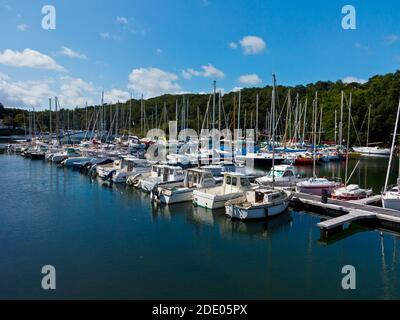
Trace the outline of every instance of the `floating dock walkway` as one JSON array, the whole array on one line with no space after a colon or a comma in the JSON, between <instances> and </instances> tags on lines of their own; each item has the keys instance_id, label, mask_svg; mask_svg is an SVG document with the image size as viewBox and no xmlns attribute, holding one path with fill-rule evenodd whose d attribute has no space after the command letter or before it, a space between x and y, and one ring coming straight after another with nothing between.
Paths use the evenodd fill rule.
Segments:
<instances>
[{"instance_id":1,"label":"floating dock walkway","mask_svg":"<svg viewBox=\"0 0 400 320\"><path fill-rule=\"evenodd\" d=\"M333 217L332 219L321 222L317 224L324 236L328 236L332 233L342 230L345 225L356 221L363 221L361 222L371 221L375 222L378 226L396 231L400 230L400 211L397 211L369 205L380 201L380 196L376 196L366 199L348 202L339 200L328 199L328 202L323 202L321 197L302 193L295 193L293 197L291 205L294 206L305 206L314 209L311 211L321 212L325 215Z\"/></svg>"}]
</instances>

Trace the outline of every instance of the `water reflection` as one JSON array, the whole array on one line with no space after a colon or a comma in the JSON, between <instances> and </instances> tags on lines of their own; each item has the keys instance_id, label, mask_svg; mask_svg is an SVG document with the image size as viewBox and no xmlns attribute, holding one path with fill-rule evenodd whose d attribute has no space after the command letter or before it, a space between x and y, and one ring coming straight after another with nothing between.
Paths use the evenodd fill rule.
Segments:
<instances>
[{"instance_id":1,"label":"water reflection","mask_svg":"<svg viewBox=\"0 0 400 320\"><path fill-rule=\"evenodd\" d=\"M224 210L217 210L213 212L203 208L195 207L190 203L185 203L168 206L153 206L152 213L154 218L155 217L171 220L176 216L185 215L187 222L193 224L197 227L218 227L222 235L227 236L233 236L242 235L250 237L266 238L275 231L286 228L290 228L292 220L291 213L289 211L279 216L264 220L252 221L242 221L232 220L224 214Z\"/></svg>"}]
</instances>

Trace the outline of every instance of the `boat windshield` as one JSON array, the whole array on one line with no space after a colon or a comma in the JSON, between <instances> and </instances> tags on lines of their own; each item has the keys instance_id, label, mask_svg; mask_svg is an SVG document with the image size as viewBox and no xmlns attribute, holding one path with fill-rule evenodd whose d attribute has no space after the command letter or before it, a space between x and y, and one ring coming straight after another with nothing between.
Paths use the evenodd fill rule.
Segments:
<instances>
[{"instance_id":1,"label":"boat windshield","mask_svg":"<svg viewBox=\"0 0 400 320\"><path fill-rule=\"evenodd\" d=\"M275 170L274 172L271 170L268 175L269 177L273 177L273 175L276 177L281 178L279 177L283 177L284 173L284 171L279 170Z\"/></svg>"}]
</instances>

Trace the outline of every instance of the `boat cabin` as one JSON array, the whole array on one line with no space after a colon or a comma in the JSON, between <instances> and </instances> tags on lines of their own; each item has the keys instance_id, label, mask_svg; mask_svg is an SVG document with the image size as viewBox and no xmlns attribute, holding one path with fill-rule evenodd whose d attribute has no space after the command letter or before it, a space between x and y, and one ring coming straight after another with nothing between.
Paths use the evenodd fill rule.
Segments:
<instances>
[{"instance_id":1,"label":"boat cabin","mask_svg":"<svg viewBox=\"0 0 400 320\"><path fill-rule=\"evenodd\" d=\"M268 177L272 177L274 176L277 178L286 178L297 177L298 175L296 170L294 166L288 165L284 165L280 166L275 166L273 171L272 168L267 175Z\"/></svg>"},{"instance_id":2,"label":"boat cabin","mask_svg":"<svg viewBox=\"0 0 400 320\"><path fill-rule=\"evenodd\" d=\"M163 181L175 180L175 177L183 176L184 173L182 168L178 166L158 165L153 165L152 168L150 176L153 178L156 178L161 177Z\"/></svg>"},{"instance_id":3,"label":"boat cabin","mask_svg":"<svg viewBox=\"0 0 400 320\"><path fill-rule=\"evenodd\" d=\"M234 172L230 172L224 174L223 186L224 194L231 193L241 192L244 190L248 190L251 185L250 181L249 180L246 175L239 173Z\"/></svg>"},{"instance_id":4,"label":"boat cabin","mask_svg":"<svg viewBox=\"0 0 400 320\"><path fill-rule=\"evenodd\" d=\"M189 188L207 188L215 186L216 182L211 172L206 170L196 169L188 169L185 176L184 183L184 187Z\"/></svg>"},{"instance_id":5,"label":"boat cabin","mask_svg":"<svg viewBox=\"0 0 400 320\"><path fill-rule=\"evenodd\" d=\"M139 167L146 167L150 166L150 165L147 160L143 159L139 159L135 157L129 156L123 156L119 159L114 161L114 168L117 169L126 169L126 171L130 172L134 170L134 168Z\"/></svg>"}]
</instances>

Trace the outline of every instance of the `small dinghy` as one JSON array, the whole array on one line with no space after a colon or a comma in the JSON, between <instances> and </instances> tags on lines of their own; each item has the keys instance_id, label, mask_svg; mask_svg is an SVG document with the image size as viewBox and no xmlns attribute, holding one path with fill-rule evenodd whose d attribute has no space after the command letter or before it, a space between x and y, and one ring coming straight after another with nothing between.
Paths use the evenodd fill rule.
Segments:
<instances>
[{"instance_id":1,"label":"small dinghy","mask_svg":"<svg viewBox=\"0 0 400 320\"><path fill-rule=\"evenodd\" d=\"M332 198L338 200L342 200L347 201L364 199L368 197L372 196L373 192L372 189L363 189L359 187L359 185L352 184L338 189L334 190L332 194Z\"/></svg>"},{"instance_id":2,"label":"small dinghy","mask_svg":"<svg viewBox=\"0 0 400 320\"><path fill-rule=\"evenodd\" d=\"M309 179L301 182L297 184L297 191L301 193L304 193L314 195L321 196L324 190L328 193L326 194L331 195L334 190L343 186L341 182L333 181L329 180L325 178L311 178Z\"/></svg>"}]
</instances>

